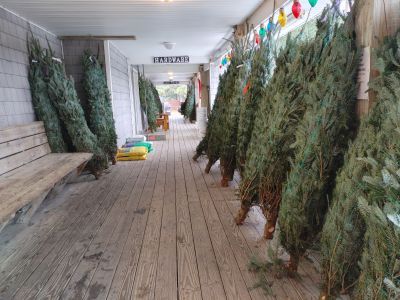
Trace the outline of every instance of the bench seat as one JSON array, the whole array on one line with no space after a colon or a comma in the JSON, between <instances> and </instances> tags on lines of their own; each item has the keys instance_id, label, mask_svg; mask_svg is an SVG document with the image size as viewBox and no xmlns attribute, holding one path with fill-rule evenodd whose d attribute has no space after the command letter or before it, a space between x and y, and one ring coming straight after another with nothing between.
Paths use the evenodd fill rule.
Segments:
<instances>
[{"instance_id":1,"label":"bench seat","mask_svg":"<svg viewBox=\"0 0 400 300\"><path fill-rule=\"evenodd\" d=\"M0 207L0 223L5 221L14 213L31 202L40 198L44 198L57 183L63 180L65 176L69 174L85 163L91 158L92 154L84 153L72 153L58 154L52 153L45 156L1 176L0 177L0 192L1 196Z\"/></svg>"},{"instance_id":2,"label":"bench seat","mask_svg":"<svg viewBox=\"0 0 400 300\"><path fill-rule=\"evenodd\" d=\"M79 175L86 164L92 157L92 153L51 153L47 140L42 122L36 122L31 124L0 130L0 229L7 224L9 220L13 218L15 214L25 208L30 211L30 217L40 204L54 187L63 182L71 175Z\"/></svg>"}]
</instances>

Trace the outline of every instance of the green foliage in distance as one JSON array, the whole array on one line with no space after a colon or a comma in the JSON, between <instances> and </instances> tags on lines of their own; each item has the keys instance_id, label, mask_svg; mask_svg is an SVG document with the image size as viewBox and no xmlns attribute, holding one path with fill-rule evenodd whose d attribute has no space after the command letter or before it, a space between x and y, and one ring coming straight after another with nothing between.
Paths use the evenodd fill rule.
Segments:
<instances>
[{"instance_id":1,"label":"green foliage in distance","mask_svg":"<svg viewBox=\"0 0 400 300\"><path fill-rule=\"evenodd\" d=\"M51 99L49 98L47 86L45 79L43 59L45 54L44 51L40 45L39 40L32 36L28 41L29 63L29 72L28 77L30 85L33 105L38 120L43 121L45 128L49 144L52 152L57 153L68 152L68 148L63 136L62 123L59 119L55 108L52 103Z\"/></svg>"},{"instance_id":2,"label":"green foliage in distance","mask_svg":"<svg viewBox=\"0 0 400 300\"><path fill-rule=\"evenodd\" d=\"M117 151L117 137L113 115L110 94L107 85L106 77L103 69L97 58L90 53L90 51L85 51L82 61L84 70L83 85L88 99L90 120L89 121L89 126L92 132L98 137L99 145L108 156L108 160L115 162L115 158Z\"/></svg>"},{"instance_id":3,"label":"green foliage in distance","mask_svg":"<svg viewBox=\"0 0 400 300\"><path fill-rule=\"evenodd\" d=\"M354 19L351 13L347 18L346 22L336 26L332 31L332 41L323 49L315 70L316 76L313 81L307 83L307 92L304 96L307 106L307 110L296 131L296 141L291 147L295 152L291 165L290 172L283 190L279 215L280 233L280 239L284 247L291 256L290 267L293 271L297 271L298 261L308 248L312 246L321 230L328 206L328 200L333 187L335 176L343 161L343 157L354 129L353 122L356 118L355 111L357 79L359 59L355 38L354 27Z\"/></svg>"},{"instance_id":4,"label":"green foliage in distance","mask_svg":"<svg viewBox=\"0 0 400 300\"><path fill-rule=\"evenodd\" d=\"M382 47L377 51L376 56L377 67L381 74L369 85L377 94L377 101L369 115L362 120L357 137L352 144L346 156L344 165L336 178L336 186L333 192L332 203L323 228L321 240L322 264L324 279L324 292L327 297L332 297L340 292L348 292L360 280L357 289L358 300L363 297L363 292L369 293L367 285L374 280L380 280L372 265L368 265L368 259L377 262L387 258L370 256L377 254L378 248L372 250L371 254L365 253L370 250L370 246L382 247L382 242L376 242L370 231L367 235L368 226L381 225L377 223L376 206L384 210L385 198L379 199L373 195L374 188L363 179L367 175L374 175L371 165L371 161L376 161L382 165L385 159L395 157L394 161L399 161L398 152L399 147L400 99L400 32L395 37L386 39ZM375 297L362 299L384 299L377 293ZM368 215L368 209L375 210L367 221ZM360 272L372 272L368 274L362 274L360 278ZM381 255L385 255L389 249L384 250ZM364 200L358 200L363 198L367 200L368 208ZM364 254L362 259L362 249L364 249ZM371 290L377 287L371 285Z\"/></svg>"},{"instance_id":5,"label":"green foliage in distance","mask_svg":"<svg viewBox=\"0 0 400 300\"><path fill-rule=\"evenodd\" d=\"M167 84L165 85L157 85L157 89L160 96L165 100L178 100L182 102L186 98L187 94L187 86L183 84Z\"/></svg>"}]
</instances>

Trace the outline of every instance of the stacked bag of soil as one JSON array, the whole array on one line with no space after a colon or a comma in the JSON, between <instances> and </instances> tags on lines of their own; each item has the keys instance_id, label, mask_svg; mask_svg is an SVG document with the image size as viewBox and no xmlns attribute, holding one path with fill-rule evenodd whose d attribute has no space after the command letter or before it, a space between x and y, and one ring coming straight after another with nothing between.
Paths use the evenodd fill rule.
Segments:
<instances>
[{"instance_id":1,"label":"stacked bag of soil","mask_svg":"<svg viewBox=\"0 0 400 300\"><path fill-rule=\"evenodd\" d=\"M125 143L122 148L118 149L117 158L118 161L135 161L146 160L148 153L153 152L153 143L146 141L146 137L142 135L138 135L138 136L127 138Z\"/></svg>"}]
</instances>

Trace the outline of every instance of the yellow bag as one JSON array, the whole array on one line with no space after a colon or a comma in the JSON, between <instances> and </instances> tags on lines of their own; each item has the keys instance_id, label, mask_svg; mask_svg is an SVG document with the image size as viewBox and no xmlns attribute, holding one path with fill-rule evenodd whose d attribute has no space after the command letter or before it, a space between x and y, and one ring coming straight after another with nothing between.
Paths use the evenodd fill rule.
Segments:
<instances>
[{"instance_id":1,"label":"yellow bag","mask_svg":"<svg viewBox=\"0 0 400 300\"><path fill-rule=\"evenodd\" d=\"M142 156L147 155L148 151L149 150L145 147L132 147L128 148L122 148L118 149L118 151L117 158L124 157L131 157Z\"/></svg>"},{"instance_id":2,"label":"yellow bag","mask_svg":"<svg viewBox=\"0 0 400 300\"><path fill-rule=\"evenodd\" d=\"M121 157L118 157L117 160L120 161L137 161L146 160L147 158L147 154L140 156Z\"/></svg>"}]
</instances>

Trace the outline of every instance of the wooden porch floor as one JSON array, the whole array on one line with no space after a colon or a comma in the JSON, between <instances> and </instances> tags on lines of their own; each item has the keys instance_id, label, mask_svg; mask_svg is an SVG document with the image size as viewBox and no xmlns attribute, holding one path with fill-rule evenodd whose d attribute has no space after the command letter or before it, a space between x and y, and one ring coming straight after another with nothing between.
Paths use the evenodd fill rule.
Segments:
<instances>
[{"instance_id":1,"label":"wooden porch floor","mask_svg":"<svg viewBox=\"0 0 400 300\"><path fill-rule=\"evenodd\" d=\"M149 160L140 162L120 162L98 181L89 181L70 184L54 199L44 203L28 227L16 224L4 231L0 237L0 299L185 299L318 299L319 276L312 262L305 260L301 263L299 279L286 278L278 279L268 276L273 291L268 295L260 288L255 288L258 279L257 275L248 271L249 259L253 256L265 259L268 245L261 237L263 230L264 220L257 209L252 209L244 225L237 228L232 219L240 205L235 196L235 183L229 188L219 188L220 175L216 165L210 175L203 174L205 159L196 164L191 158L199 139L195 125L185 124L181 117L174 117L167 142L155 142L155 151L149 155Z\"/></svg>"}]
</instances>

